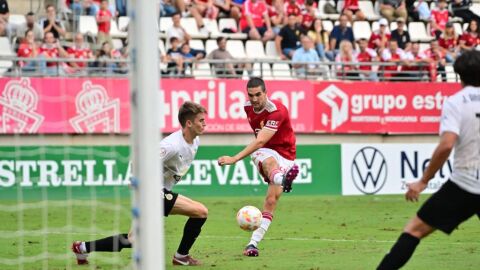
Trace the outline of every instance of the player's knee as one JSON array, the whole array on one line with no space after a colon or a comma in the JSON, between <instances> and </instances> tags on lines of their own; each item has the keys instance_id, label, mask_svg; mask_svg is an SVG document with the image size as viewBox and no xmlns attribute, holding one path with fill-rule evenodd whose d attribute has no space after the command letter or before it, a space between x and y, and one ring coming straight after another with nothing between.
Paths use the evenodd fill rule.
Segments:
<instances>
[{"instance_id":1,"label":"player's knee","mask_svg":"<svg viewBox=\"0 0 480 270\"><path fill-rule=\"evenodd\" d=\"M417 217L415 217L404 227L404 232L409 234L417 238L421 239L429 235L434 229L430 226Z\"/></svg>"},{"instance_id":2,"label":"player's knee","mask_svg":"<svg viewBox=\"0 0 480 270\"><path fill-rule=\"evenodd\" d=\"M200 203L199 202L197 208L196 212L196 216L199 218L207 218L208 214L208 208L202 204Z\"/></svg>"}]
</instances>

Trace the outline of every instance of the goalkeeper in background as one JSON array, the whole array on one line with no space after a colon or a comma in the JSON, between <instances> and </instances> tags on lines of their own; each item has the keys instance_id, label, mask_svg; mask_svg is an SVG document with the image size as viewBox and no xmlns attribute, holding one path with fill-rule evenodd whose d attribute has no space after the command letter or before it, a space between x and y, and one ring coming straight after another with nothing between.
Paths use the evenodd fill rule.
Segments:
<instances>
[{"instance_id":1,"label":"goalkeeper in background","mask_svg":"<svg viewBox=\"0 0 480 270\"><path fill-rule=\"evenodd\" d=\"M174 185L181 180L182 176L186 174L194 159L199 146L199 136L204 132L206 124L205 122L206 112L205 108L198 104L191 102L185 102L181 107L179 111L178 118L182 128L163 139L160 143L160 157L163 161L164 190L161 193L164 199L164 215L182 215L190 217L185 225L182 239L175 255L172 261L174 265L200 265L201 262L191 257L189 252L199 234L207 218L208 210L203 204L171 191ZM132 230L129 234L121 234L105 238L92 241L75 241L72 245L72 250L76 256L77 260L77 264L88 264L87 258L89 253L94 252L118 252L125 248L131 248L133 240Z\"/></svg>"}]
</instances>

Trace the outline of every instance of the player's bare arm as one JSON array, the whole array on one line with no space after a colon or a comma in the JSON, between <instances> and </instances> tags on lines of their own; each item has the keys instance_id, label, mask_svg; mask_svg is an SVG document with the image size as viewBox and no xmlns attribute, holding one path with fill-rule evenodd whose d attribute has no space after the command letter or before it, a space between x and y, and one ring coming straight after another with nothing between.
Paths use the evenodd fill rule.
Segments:
<instances>
[{"instance_id":1,"label":"player's bare arm","mask_svg":"<svg viewBox=\"0 0 480 270\"><path fill-rule=\"evenodd\" d=\"M429 181L433 178L435 174L443 165L448 158L457 140L458 135L452 132L444 132L441 136L440 141L433 154L430 162L423 174L422 178L418 181L408 184L407 183L408 190L405 196L408 201L418 201L419 196L422 191L426 188Z\"/></svg>"},{"instance_id":2,"label":"player's bare arm","mask_svg":"<svg viewBox=\"0 0 480 270\"><path fill-rule=\"evenodd\" d=\"M248 145L241 151L234 156L233 157L229 156L223 156L218 159L218 164L222 166L225 165L229 165L233 164L242 159L248 156L257 150L262 147L274 136L275 132L276 131L266 128L262 128L257 135L256 139L253 141Z\"/></svg>"}]
</instances>

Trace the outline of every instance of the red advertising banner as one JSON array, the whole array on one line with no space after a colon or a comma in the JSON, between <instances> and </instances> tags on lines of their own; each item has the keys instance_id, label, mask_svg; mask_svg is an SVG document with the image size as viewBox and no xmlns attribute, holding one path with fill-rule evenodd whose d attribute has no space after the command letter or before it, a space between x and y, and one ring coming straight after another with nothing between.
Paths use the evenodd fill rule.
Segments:
<instances>
[{"instance_id":1,"label":"red advertising banner","mask_svg":"<svg viewBox=\"0 0 480 270\"><path fill-rule=\"evenodd\" d=\"M397 83L370 83L366 82L344 83L337 82L333 83L320 83L315 85L315 132L341 133L386 133L399 134L403 133L414 134L433 134L438 132L442 105L445 99L461 89L461 84L445 83L417 83L413 82Z\"/></svg>"},{"instance_id":2,"label":"red advertising banner","mask_svg":"<svg viewBox=\"0 0 480 270\"><path fill-rule=\"evenodd\" d=\"M130 129L129 83L127 79L81 78L0 78L0 133L8 134L17 133L24 134L31 133L35 134L60 133L128 133ZM250 133L251 129L248 124L243 107L247 99L246 86L246 81L240 80L205 80L183 79L163 79L161 83L161 90L159 94L159 109L164 117L161 128L166 132L171 132L180 128L177 117L178 109L184 101L190 100L201 103L208 111L207 132ZM267 86L267 92L270 98L281 100L289 110L294 130L298 132L313 132L313 110L314 96L313 85L307 81L268 81Z\"/></svg>"}]
</instances>

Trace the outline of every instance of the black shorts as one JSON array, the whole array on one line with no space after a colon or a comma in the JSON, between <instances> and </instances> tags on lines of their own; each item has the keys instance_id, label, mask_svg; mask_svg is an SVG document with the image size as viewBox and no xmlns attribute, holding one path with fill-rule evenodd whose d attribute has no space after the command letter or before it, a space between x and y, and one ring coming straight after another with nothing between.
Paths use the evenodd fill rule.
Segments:
<instances>
[{"instance_id":1,"label":"black shorts","mask_svg":"<svg viewBox=\"0 0 480 270\"><path fill-rule=\"evenodd\" d=\"M178 193L175 193L166 189L163 189L164 205L164 216L167 217L171 211L177 199L178 195Z\"/></svg>"},{"instance_id":2,"label":"black shorts","mask_svg":"<svg viewBox=\"0 0 480 270\"><path fill-rule=\"evenodd\" d=\"M256 28L260 35L260 36L264 37L263 36L267 30L268 29L264 26L265 27L256 27ZM246 34L248 34L249 33L251 28L249 27L245 28L242 32Z\"/></svg>"},{"instance_id":3,"label":"black shorts","mask_svg":"<svg viewBox=\"0 0 480 270\"><path fill-rule=\"evenodd\" d=\"M476 214L480 217L480 195L470 193L462 189L452 181L448 180L443 186L424 203L417 213L417 216L423 221L429 225L449 235L460 224Z\"/></svg>"}]
</instances>

